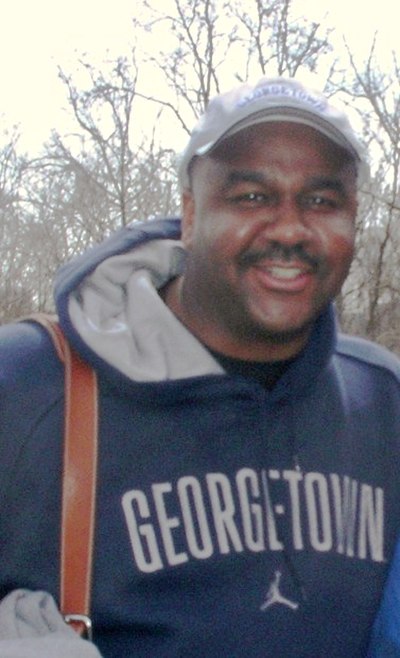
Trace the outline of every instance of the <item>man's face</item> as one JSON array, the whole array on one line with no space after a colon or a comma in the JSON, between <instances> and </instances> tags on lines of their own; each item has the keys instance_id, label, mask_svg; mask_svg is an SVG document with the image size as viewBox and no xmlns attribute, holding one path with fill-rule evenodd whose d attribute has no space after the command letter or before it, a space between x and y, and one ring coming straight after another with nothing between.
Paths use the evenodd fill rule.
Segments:
<instances>
[{"instance_id":1,"label":"man's face","mask_svg":"<svg viewBox=\"0 0 400 658\"><path fill-rule=\"evenodd\" d=\"M338 292L348 272L353 254L356 207L356 172L343 150L312 128L284 122L253 126L222 142L212 155L198 159L193 166L191 192L184 193L183 240L188 252L188 261L182 289L182 307L186 311L190 328L211 347L240 358L287 358L301 349L316 318Z\"/></svg>"}]
</instances>

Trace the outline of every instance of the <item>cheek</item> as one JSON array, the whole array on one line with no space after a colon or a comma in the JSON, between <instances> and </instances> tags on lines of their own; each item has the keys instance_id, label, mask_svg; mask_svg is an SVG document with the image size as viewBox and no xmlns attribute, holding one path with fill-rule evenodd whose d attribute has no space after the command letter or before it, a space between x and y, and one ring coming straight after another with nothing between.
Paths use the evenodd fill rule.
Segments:
<instances>
[{"instance_id":1,"label":"cheek","mask_svg":"<svg viewBox=\"0 0 400 658\"><path fill-rule=\"evenodd\" d=\"M331 275L342 281L345 279L349 271L354 255L354 231L346 231L336 232L330 235L329 239L326 239L323 251L325 255L326 261L331 271Z\"/></svg>"},{"instance_id":2,"label":"cheek","mask_svg":"<svg viewBox=\"0 0 400 658\"><path fill-rule=\"evenodd\" d=\"M268 233L268 226L265 221L265 217L254 216L256 213L234 212L229 209L220 207L208 209L203 215L198 217L197 227L198 229L198 238L207 242L214 249L218 248L227 255L235 256L240 252L250 248L258 238L265 241L265 234Z\"/></svg>"},{"instance_id":3,"label":"cheek","mask_svg":"<svg viewBox=\"0 0 400 658\"><path fill-rule=\"evenodd\" d=\"M327 229L319 230L319 240L322 250L326 255L329 258L340 260L345 260L352 257L354 251L355 235L355 225L353 221L348 219L345 219L331 224Z\"/></svg>"},{"instance_id":4,"label":"cheek","mask_svg":"<svg viewBox=\"0 0 400 658\"><path fill-rule=\"evenodd\" d=\"M233 252L242 239L241 235L245 233L243 226L243 222L241 223L233 221L229 214L220 212L214 213L209 211L203 214L198 214L196 218L195 229L193 236L193 244L202 249L210 249L210 251L223 253L227 254L232 251Z\"/></svg>"}]
</instances>

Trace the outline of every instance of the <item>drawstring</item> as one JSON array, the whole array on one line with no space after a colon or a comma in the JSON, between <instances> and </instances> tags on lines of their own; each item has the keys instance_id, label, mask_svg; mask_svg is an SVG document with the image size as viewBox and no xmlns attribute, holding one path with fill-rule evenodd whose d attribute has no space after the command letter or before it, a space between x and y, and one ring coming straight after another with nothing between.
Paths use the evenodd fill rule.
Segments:
<instances>
[{"instance_id":1,"label":"drawstring","mask_svg":"<svg viewBox=\"0 0 400 658\"><path fill-rule=\"evenodd\" d=\"M276 524L277 538L283 546L282 550L283 558L289 574L295 587L299 594L300 599L303 604L307 601L307 594L305 585L300 575L295 563L295 556L288 547L290 544L288 535L290 531L287 520L283 517L278 516L276 519ZM292 462L294 470L301 472L300 462L298 452L299 446L297 445L294 412L292 404L289 403L286 408L287 412L285 415L287 431L287 445L288 455Z\"/></svg>"}]
</instances>

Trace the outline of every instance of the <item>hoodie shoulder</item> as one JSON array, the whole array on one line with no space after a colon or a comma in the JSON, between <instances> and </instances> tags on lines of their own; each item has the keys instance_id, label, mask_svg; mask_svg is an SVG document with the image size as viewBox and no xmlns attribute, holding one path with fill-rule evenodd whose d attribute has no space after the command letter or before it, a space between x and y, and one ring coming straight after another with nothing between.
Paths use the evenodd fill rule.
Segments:
<instances>
[{"instance_id":1,"label":"hoodie shoulder","mask_svg":"<svg viewBox=\"0 0 400 658\"><path fill-rule=\"evenodd\" d=\"M34 321L27 320L8 324L0 327L0 389L3 395L15 392L21 388L30 391L33 383L37 382L39 378L44 377L41 386L45 389L45 384L52 372L61 373L63 367L55 351L52 340L46 330Z\"/></svg>"},{"instance_id":2,"label":"hoodie shoulder","mask_svg":"<svg viewBox=\"0 0 400 658\"><path fill-rule=\"evenodd\" d=\"M400 358L386 348L371 341L358 337L343 334L339 334L338 339L336 352L339 357L346 358L365 366L385 371L394 376L400 383Z\"/></svg>"},{"instance_id":3,"label":"hoodie shoulder","mask_svg":"<svg viewBox=\"0 0 400 658\"><path fill-rule=\"evenodd\" d=\"M48 448L47 439L53 441L58 445L62 424L64 392L64 383L63 366L56 353L51 339L44 328L33 322L17 322L0 327L0 495L10 487L15 477L14 469L22 453L32 444L34 451Z\"/></svg>"}]
</instances>

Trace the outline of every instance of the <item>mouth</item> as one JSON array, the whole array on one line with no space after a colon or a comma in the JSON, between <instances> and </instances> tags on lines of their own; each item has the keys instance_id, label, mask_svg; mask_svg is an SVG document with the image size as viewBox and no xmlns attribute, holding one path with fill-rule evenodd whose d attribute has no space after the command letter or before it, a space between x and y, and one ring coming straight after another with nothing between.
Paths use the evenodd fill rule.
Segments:
<instances>
[{"instance_id":1,"label":"mouth","mask_svg":"<svg viewBox=\"0 0 400 658\"><path fill-rule=\"evenodd\" d=\"M299 267L290 267L275 265L277 266L272 266L265 268L274 278L286 280L294 280L305 272Z\"/></svg>"},{"instance_id":2,"label":"mouth","mask_svg":"<svg viewBox=\"0 0 400 658\"><path fill-rule=\"evenodd\" d=\"M313 282L321 265L321 260L304 249L302 245L295 245L291 247L273 244L263 250L247 251L241 255L239 262L244 271L252 272L256 280L263 288L272 292L297 293L305 291Z\"/></svg>"},{"instance_id":3,"label":"mouth","mask_svg":"<svg viewBox=\"0 0 400 658\"><path fill-rule=\"evenodd\" d=\"M272 292L285 293L300 293L304 291L311 285L315 275L315 269L306 264L261 262L249 269L253 272L256 280L264 289Z\"/></svg>"}]
</instances>

